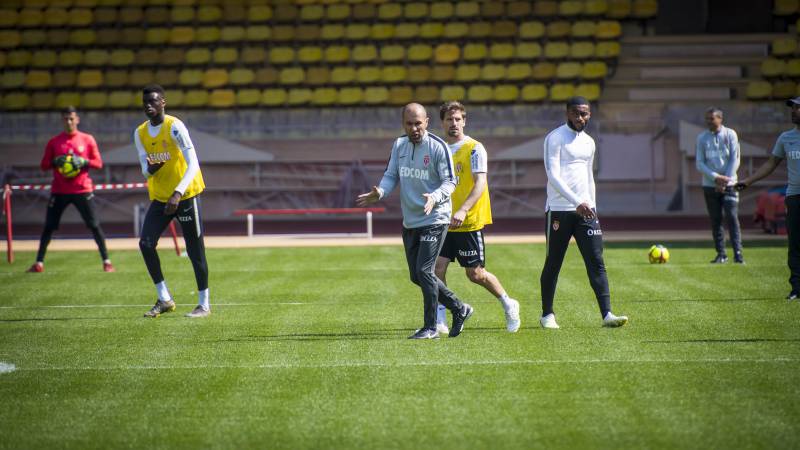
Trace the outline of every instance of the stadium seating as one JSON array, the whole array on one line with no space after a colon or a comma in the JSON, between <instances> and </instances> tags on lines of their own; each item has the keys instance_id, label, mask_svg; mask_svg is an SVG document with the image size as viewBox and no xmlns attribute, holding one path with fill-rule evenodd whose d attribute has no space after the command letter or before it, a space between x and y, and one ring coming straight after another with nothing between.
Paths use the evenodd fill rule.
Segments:
<instances>
[{"instance_id":1,"label":"stadium seating","mask_svg":"<svg viewBox=\"0 0 800 450\"><path fill-rule=\"evenodd\" d=\"M656 0L473 1L301 0L227 2L183 0L91 1L42 0L35 2L13 2L0 6L0 65L3 108L49 109L74 98L87 109L136 108L134 94L145 83L157 82L180 94L182 106L208 108L398 104L414 98L435 101L458 97L474 102L526 102L557 101L569 92L589 92L596 100L603 81L620 52L621 21L650 19L658 13ZM765 63L765 76L796 76L799 65L773 63ZM788 58L796 53L797 40L786 39L773 44L773 58ZM774 11L796 11L795 2L777 2Z\"/></svg>"}]
</instances>

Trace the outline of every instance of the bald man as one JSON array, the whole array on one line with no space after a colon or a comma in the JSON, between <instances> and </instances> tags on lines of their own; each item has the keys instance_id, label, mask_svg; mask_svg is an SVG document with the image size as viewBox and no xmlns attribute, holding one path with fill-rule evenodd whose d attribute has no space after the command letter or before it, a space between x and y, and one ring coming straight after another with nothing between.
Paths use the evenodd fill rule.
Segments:
<instances>
[{"instance_id":1,"label":"bald man","mask_svg":"<svg viewBox=\"0 0 800 450\"><path fill-rule=\"evenodd\" d=\"M443 140L427 131L429 120L425 107L415 102L405 106L402 111L402 120L406 134L395 140L384 176L378 186L373 186L370 192L359 195L356 201L359 206L366 206L386 198L399 183L403 218L403 240L411 281L422 289L424 309L424 325L408 338L413 339L435 339L439 337L436 327L437 306L439 302L452 312L453 318L448 337L456 337L462 332L465 321L473 314L473 307L460 301L434 273L436 259L443 245L452 214L450 197L456 186L452 158L447 145Z\"/></svg>"}]
</instances>

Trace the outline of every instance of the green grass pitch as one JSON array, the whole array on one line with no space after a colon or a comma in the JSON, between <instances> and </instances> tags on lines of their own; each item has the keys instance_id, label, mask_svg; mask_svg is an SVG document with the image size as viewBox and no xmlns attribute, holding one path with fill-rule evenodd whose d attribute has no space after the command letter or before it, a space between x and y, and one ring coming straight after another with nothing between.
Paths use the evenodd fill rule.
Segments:
<instances>
[{"instance_id":1,"label":"green grass pitch","mask_svg":"<svg viewBox=\"0 0 800 450\"><path fill-rule=\"evenodd\" d=\"M18 252L16 265L0 264L0 361L17 369L0 375L0 448L225 448L316 449L613 448L791 448L800 443L800 303L784 300L788 291L785 242L746 245L747 266L707 264L714 252L709 243L670 245L671 261L664 266L647 263L648 244L607 244L605 252L615 312L631 316L627 327L604 330L577 248L571 247L561 273L555 307L561 330L539 329L539 277L544 257L543 245L489 245L488 267L522 305L523 328L516 334L506 333L501 306L485 290L466 281L462 269L452 264L447 281L457 294L476 308L461 337L420 342L405 339L421 322L422 302L419 290L409 282L401 247L208 250L213 316L198 321L182 317L197 301L190 261L171 254L165 244L161 257L167 281L179 305L178 311L154 320L141 317L156 298L140 255L133 251L111 253L119 272L103 274L96 252L50 252L44 274L24 274L34 255Z\"/></svg>"}]
</instances>

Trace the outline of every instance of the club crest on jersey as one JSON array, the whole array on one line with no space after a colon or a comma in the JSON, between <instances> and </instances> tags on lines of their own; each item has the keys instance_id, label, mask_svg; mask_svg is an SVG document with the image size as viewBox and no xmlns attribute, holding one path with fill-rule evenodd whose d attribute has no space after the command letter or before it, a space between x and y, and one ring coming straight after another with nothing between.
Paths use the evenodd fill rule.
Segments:
<instances>
[{"instance_id":1,"label":"club crest on jersey","mask_svg":"<svg viewBox=\"0 0 800 450\"><path fill-rule=\"evenodd\" d=\"M423 165L427 167L429 165L430 161L430 157L429 155L425 155L423 158Z\"/></svg>"},{"instance_id":2,"label":"club crest on jersey","mask_svg":"<svg viewBox=\"0 0 800 450\"><path fill-rule=\"evenodd\" d=\"M162 148L165 150L169 149L168 148L168 144L166 140L162 140Z\"/></svg>"},{"instance_id":3,"label":"club crest on jersey","mask_svg":"<svg viewBox=\"0 0 800 450\"><path fill-rule=\"evenodd\" d=\"M552 223L552 227L553 231L558 231L558 230L560 227L560 221L556 220L555 219Z\"/></svg>"},{"instance_id":4,"label":"club crest on jersey","mask_svg":"<svg viewBox=\"0 0 800 450\"><path fill-rule=\"evenodd\" d=\"M77 149L78 153L83 153L85 148L83 145L79 145Z\"/></svg>"},{"instance_id":5,"label":"club crest on jersey","mask_svg":"<svg viewBox=\"0 0 800 450\"><path fill-rule=\"evenodd\" d=\"M462 162L461 164L460 162L456 164L456 171L457 173L461 173L463 168Z\"/></svg>"}]
</instances>

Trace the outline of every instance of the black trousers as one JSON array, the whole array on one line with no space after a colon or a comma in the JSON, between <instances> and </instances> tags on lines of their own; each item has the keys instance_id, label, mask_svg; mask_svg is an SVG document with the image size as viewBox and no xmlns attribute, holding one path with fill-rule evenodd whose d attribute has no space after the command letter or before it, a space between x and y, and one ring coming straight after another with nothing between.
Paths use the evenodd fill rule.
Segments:
<instances>
[{"instance_id":1,"label":"black trousers","mask_svg":"<svg viewBox=\"0 0 800 450\"><path fill-rule=\"evenodd\" d=\"M36 261L43 262L45 257L46 252L53 233L59 228L61 218L68 205L73 204L79 212L82 219L91 232L98 247L102 260L108 259L108 255L105 240L104 234L101 228L95 211L93 198L94 194L90 192L79 194L51 194L48 204L47 209L44 229L41 236L37 254Z\"/></svg>"},{"instance_id":2,"label":"black trousers","mask_svg":"<svg viewBox=\"0 0 800 450\"><path fill-rule=\"evenodd\" d=\"M543 316L553 313L553 302L559 274L570 240L574 237L584 261L591 287L594 291L602 317L610 310L610 295L606 271L603 258L602 233L597 215L594 219L586 220L574 211L548 211L546 218L547 254L540 280Z\"/></svg>"},{"instance_id":3,"label":"black trousers","mask_svg":"<svg viewBox=\"0 0 800 450\"><path fill-rule=\"evenodd\" d=\"M731 187L726 188L725 192L717 192L713 187L703 187L704 195L708 213L711 220L711 228L716 250L718 255L726 255L723 224L723 215L728 227L731 241L735 254L739 255L742 251L740 227L738 216L738 193Z\"/></svg>"},{"instance_id":4,"label":"black trousers","mask_svg":"<svg viewBox=\"0 0 800 450\"><path fill-rule=\"evenodd\" d=\"M436 326L437 307L439 302L454 313L459 313L463 307L463 303L456 296L434 273L435 263L445 239L447 232L448 224L443 224L410 229L404 228L402 234L411 281L420 287L423 295L424 315L424 328L434 330Z\"/></svg>"},{"instance_id":5,"label":"black trousers","mask_svg":"<svg viewBox=\"0 0 800 450\"><path fill-rule=\"evenodd\" d=\"M160 260L156 249L160 236L173 218L177 218L181 226L188 256L192 264L198 288L201 291L208 288L208 269L204 245L202 219L201 221L199 197L195 196L191 198L180 201L175 213L168 215L163 212L167 203L152 201L145 216L140 238L139 246L149 273L155 285L165 280L161 270Z\"/></svg>"},{"instance_id":6,"label":"black trousers","mask_svg":"<svg viewBox=\"0 0 800 450\"><path fill-rule=\"evenodd\" d=\"M790 277L789 281L794 291L800 292L800 195L790 195L785 198L785 204L787 209L786 216L786 226L788 238L788 264L790 271Z\"/></svg>"}]
</instances>

